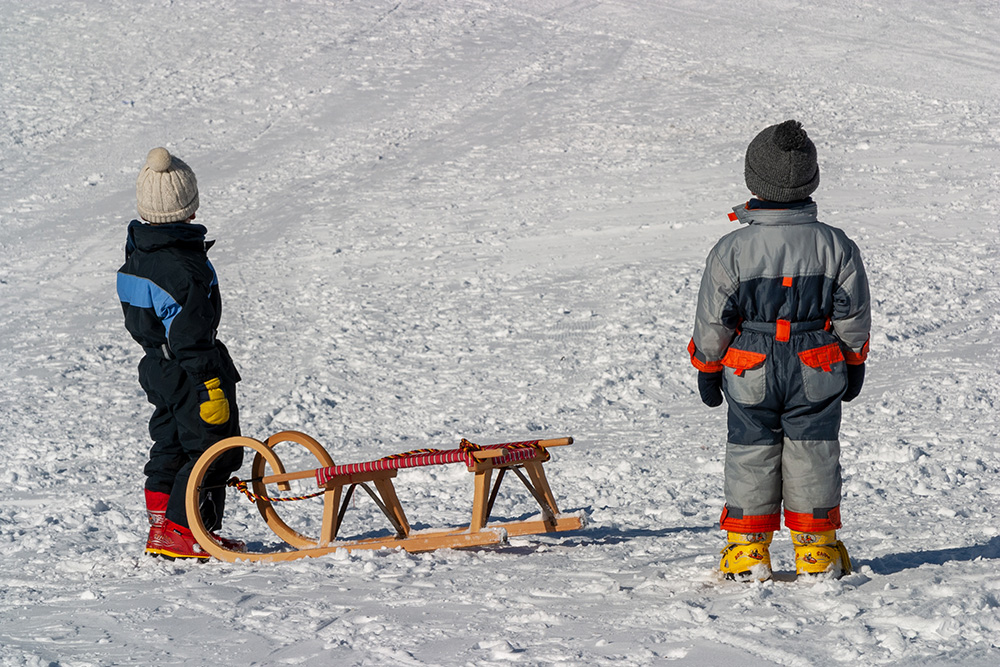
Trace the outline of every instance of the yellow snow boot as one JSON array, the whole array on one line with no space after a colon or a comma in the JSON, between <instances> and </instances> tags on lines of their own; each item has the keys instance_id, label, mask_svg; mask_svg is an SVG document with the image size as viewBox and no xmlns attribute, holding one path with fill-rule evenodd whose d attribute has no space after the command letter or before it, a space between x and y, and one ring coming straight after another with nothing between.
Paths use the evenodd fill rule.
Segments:
<instances>
[{"instance_id":1,"label":"yellow snow boot","mask_svg":"<svg viewBox=\"0 0 1000 667\"><path fill-rule=\"evenodd\" d=\"M844 544L837 539L835 530L820 532L800 532L790 531L795 553L796 574L818 575L832 572L834 578L839 578L851 572L851 562Z\"/></svg>"},{"instance_id":2,"label":"yellow snow boot","mask_svg":"<svg viewBox=\"0 0 1000 667\"><path fill-rule=\"evenodd\" d=\"M768 581L771 577L771 564L769 552L769 546L772 540L773 532L748 533L730 532L728 534L728 544L722 551L720 569L724 574L726 579L743 582L760 581Z\"/></svg>"}]
</instances>

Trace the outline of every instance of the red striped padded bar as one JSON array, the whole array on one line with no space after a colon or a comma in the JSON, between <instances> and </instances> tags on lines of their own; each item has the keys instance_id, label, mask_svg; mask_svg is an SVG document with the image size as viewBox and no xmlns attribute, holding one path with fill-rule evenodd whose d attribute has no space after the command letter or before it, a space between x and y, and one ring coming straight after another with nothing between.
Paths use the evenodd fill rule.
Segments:
<instances>
[{"instance_id":1,"label":"red striped padded bar","mask_svg":"<svg viewBox=\"0 0 1000 667\"><path fill-rule=\"evenodd\" d=\"M473 466L477 461L471 452L461 449L454 449L437 452L398 457L390 457L362 463L339 465L316 469L315 474L318 486L323 486L332 479L336 477L368 472L392 470L460 462ZM494 466L534 459L539 455L539 450L532 446L523 446L519 448L508 450L507 454L490 460ZM483 449L503 449L501 445L488 447ZM520 445L529 443L516 443Z\"/></svg>"}]
</instances>

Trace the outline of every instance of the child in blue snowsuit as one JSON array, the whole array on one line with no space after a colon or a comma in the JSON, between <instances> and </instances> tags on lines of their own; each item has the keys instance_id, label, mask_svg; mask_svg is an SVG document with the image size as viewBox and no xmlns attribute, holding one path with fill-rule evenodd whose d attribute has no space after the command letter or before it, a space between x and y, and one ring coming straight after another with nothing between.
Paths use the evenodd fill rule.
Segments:
<instances>
[{"instance_id":1,"label":"child in blue snowsuit","mask_svg":"<svg viewBox=\"0 0 1000 667\"><path fill-rule=\"evenodd\" d=\"M206 253L215 241L205 241L206 228L193 222L199 203L197 182L190 167L161 147L151 150L137 180L138 211L142 220L133 220L128 227L125 262L117 273L117 289L129 333L146 352L139 364L139 381L154 409L148 428L154 443L145 466L145 496L150 527L146 553L174 558L209 558L188 529L185 503L187 480L198 457L217 441L240 434L236 389L240 376L225 346L215 338L221 316L221 301L217 277ZM225 480L242 464L242 450L236 449L220 458L206 476L205 487L216 487L201 494L201 516L210 532L220 528L225 504ZM215 536L230 548L240 548L238 542Z\"/></svg>"},{"instance_id":2,"label":"child in blue snowsuit","mask_svg":"<svg viewBox=\"0 0 1000 667\"><path fill-rule=\"evenodd\" d=\"M769 547L774 532L780 528L782 506L786 526L791 530L798 574L832 573L837 577L850 570L850 560L835 531L840 528L841 478L839 432L843 402L857 397L863 384L871 321L869 288L859 249L841 230L820 222L811 196L820 182L815 146L797 121L789 121L763 129L749 145L745 161L745 181L754 198L733 209L730 219L744 226L722 238L709 254L700 289L693 337L688 351L697 370L701 398L710 408L728 402L728 434L725 464L725 505L719 525L729 534L719 569L730 579L765 580L771 577Z\"/></svg>"}]
</instances>

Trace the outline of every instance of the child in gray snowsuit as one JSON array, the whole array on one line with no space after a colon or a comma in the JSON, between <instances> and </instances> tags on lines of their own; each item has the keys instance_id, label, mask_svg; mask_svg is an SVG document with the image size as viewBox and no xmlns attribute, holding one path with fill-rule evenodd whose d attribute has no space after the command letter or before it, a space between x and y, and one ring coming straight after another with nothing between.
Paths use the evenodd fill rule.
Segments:
<instances>
[{"instance_id":1,"label":"child in gray snowsuit","mask_svg":"<svg viewBox=\"0 0 1000 667\"><path fill-rule=\"evenodd\" d=\"M712 408L722 403L723 393L728 404L728 437L725 464L725 505L719 525L729 536L719 569L730 579L765 580L771 577L769 547L774 531L779 530L782 510L795 547L796 573L849 573L851 560L835 533L840 526L841 479L839 433L843 402L857 397L863 384L871 321L869 287L858 247L840 230L820 222L811 196L820 182L815 146L798 122L790 120L762 130L747 147L744 179L754 198L733 209L730 219L746 225L722 238L709 253L701 284L690 354L697 371L701 399Z\"/></svg>"}]
</instances>

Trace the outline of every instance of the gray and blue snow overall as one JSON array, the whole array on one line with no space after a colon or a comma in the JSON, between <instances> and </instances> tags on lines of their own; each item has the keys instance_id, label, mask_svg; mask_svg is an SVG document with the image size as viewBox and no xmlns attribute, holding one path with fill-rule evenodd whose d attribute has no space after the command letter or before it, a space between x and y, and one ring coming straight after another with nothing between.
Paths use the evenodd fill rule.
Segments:
<instances>
[{"instance_id":1,"label":"gray and blue snow overall","mask_svg":"<svg viewBox=\"0 0 1000 667\"><path fill-rule=\"evenodd\" d=\"M810 200L781 204L753 201L735 208L730 218L746 225L722 238L710 252L700 287L694 333L689 349L693 366L706 373L723 372L723 389L728 405L728 438L725 463L725 505L720 522L723 530L745 533L778 531L784 504L785 524L792 530L810 533L840 528L841 478L839 432L847 364L863 364L867 356L871 317L869 287L858 247L840 230L818 221L816 205Z\"/></svg>"}]
</instances>

